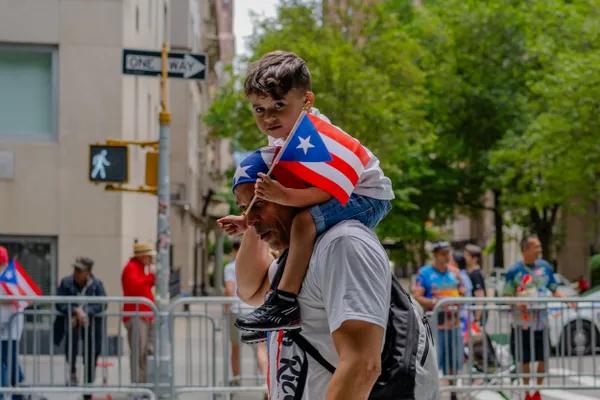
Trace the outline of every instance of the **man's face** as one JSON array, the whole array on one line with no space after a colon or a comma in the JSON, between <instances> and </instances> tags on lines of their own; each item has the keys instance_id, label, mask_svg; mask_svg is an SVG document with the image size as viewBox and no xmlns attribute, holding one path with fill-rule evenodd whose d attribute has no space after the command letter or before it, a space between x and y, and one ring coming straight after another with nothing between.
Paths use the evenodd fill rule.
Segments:
<instances>
[{"instance_id":1,"label":"man's face","mask_svg":"<svg viewBox=\"0 0 600 400\"><path fill-rule=\"evenodd\" d=\"M82 286L86 284L88 279L90 275L90 271L78 269L79 268L75 268L73 274L73 278L78 285Z\"/></svg>"},{"instance_id":2,"label":"man's face","mask_svg":"<svg viewBox=\"0 0 600 400\"><path fill-rule=\"evenodd\" d=\"M308 92L293 88L281 99L276 100L269 96L261 96L252 94L247 97L252 106L254 117L257 125L262 132L267 135L277 139L287 137L290 133L307 100L311 105L314 100L314 93Z\"/></svg>"},{"instance_id":3,"label":"man's face","mask_svg":"<svg viewBox=\"0 0 600 400\"><path fill-rule=\"evenodd\" d=\"M137 256L137 259L145 266L151 265L153 261L153 256L149 255L140 255L142 256Z\"/></svg>"},{"instance_id":4,"label":"man's face","mask_svg":"<svg viewBox=\"0 0 600 400\"><path fill-rule=\"evenodd\" d=\"M541 242L536 238L530 238L528 242L528 247L523 250L524 259L525 258L533 260L539 258L539 257L542 253L542 249Z\"/></svg>"},{"instance_id":5,"label":"man's face","mask_svg":"<svg viewBox=\"0 0 600 400\"><path fill-rule=\"evenodd\" d=\"M472 265L474 259L468 251L464 251L464 257L467 265Z\"/></svg>"},{"instance_id":6,"label":"man's face","mask_svg":"<svg viewBox=\"0 0 600 400\"><path fill-rule=\"evenodd\" d=\"M444 265L449 263L450 261L450 252L447 250L439 250L433 254L435 263L440 265L444 264Z\"/></svg>"},{"instance_id":7,"label":"man's face","mask_svg":"<svg viewBox=\"0 0 600 400\"><path fill-rule=\"evenodd\" d=\"M293 218L297 213L297 209L257 199L247 216L247 220L249 228L253 228L263 241L267 242L272 249L279 250L284 250L289 246L290 238L290 234ZM246 183L238 186L235 190L236 203L242 212L246 210L251 201L254 194L254 184L250 183Z\"/></svg>"}]
</instances>

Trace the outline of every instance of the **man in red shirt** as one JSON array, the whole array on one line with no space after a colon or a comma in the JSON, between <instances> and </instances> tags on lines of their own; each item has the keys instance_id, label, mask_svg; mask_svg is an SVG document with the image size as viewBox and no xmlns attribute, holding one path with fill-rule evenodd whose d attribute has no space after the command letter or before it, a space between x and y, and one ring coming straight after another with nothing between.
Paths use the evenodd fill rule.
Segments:
<instances>
[{"instance_id":1,"label":"man in red shirt","mask_svg":"<svg viewBox=\"0 0 600 400\"><path fill-rule=\"evenodd\" d=\"M148 354L153 354L154 344L154 333L152 309L148 305L135 303L125 303L124 308L125 313L123 320L128 332L128 341L130 349L131 383L147 383L146 367ZM134 255L123 269L122 278L123 295L133 297L145 297L154 303L154 296L152 289L155 284L155 277L156 267L153 263L156 253L151 243L135 243L134 248Z\"/></svg>"}]
</instances>

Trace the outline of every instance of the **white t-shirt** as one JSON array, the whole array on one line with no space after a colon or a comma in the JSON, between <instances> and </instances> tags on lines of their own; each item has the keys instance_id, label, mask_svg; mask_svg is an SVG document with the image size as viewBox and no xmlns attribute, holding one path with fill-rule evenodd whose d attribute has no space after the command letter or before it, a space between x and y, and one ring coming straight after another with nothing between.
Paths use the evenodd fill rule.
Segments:
<instances>
[{"instance_id":1,"label":"white t-shirt","mask_svg":"<svg viewBox=\"0 0 600 400\"><path fill-rule=\"evenodd\" d=\"M232 281L234 285L234 293L233 297L237 297L237 287L235 265L235 261L226 265L224 271L224 282ZM251 312L255 310L255 308L243 302L238 298L239 303L231 306L231 313L236 314L246 314Z\"/></svg>"},{"instance_id":2,"label":"white t-shirt","mask_svg":"<svg viewBox=\"0 0 600 400\"><path fill-rule=\"evenodd\" d=\"M298 297L302 319L302 334L332 365L337 366L339 360L331 334L347 320L361 320L386 328L390 304L391 278L388 258L375 234L358 221L348 220L333 227L322 235L316 243L305 279ZM281 332L271 332L268 342L270 399L283 399L294 395L304 385L302 399L312 400L324 399L332 374L299 348ZM272 280L277 268L276 260L269 269L269 276ZM302 365L308 361L306 377L302 376Z\"/></svg>"},{"instance_id":3,"label":"white t-shirt","mask_svg":"<svg viewBox=\"0 0 600 400\"><path fill-rule=\"evenodd\" d=\"M363 146L371 158L360 177L358 182L354 189L353 193L363 196L369 197L382 200L391 200L395 197L390 179L386 177L380 166L378 158L367 148ZM331 122L327 117L321 114L319 110L314 107L310 109L310 113L331 124ZM281 146L285 143L285 139L275 139L269 136L269 146ZM336 126L337 129L343 130Z\"/></svg>"}]
</instances>

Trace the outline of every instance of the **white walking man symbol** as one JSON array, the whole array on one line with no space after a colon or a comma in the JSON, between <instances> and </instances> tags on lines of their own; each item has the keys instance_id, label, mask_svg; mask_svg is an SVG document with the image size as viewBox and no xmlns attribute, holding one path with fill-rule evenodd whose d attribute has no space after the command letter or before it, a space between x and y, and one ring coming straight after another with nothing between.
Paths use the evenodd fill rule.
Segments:
<instances>
[{"instance_id":1,"label":"white walking man symbol","mask_svg":"<svg viewBox=\"0 0 600 400\"><path fill-rule=\"evenodd\" d=\"M107 159L107 150L103 150L98 154L93 157L92 162L94 168L91 174L91 178L94 179L100 174L101 179L106 179L106 174L105 167L110 166L110 162Z\"/></svg>"}]
</instances>

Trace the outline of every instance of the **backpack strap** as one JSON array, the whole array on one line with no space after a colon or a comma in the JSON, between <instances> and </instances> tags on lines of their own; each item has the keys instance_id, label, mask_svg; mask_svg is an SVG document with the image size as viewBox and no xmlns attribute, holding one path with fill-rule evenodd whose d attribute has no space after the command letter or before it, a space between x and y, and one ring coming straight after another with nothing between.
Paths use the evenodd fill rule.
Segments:
<instances>
[{"instance_id":1,"label":"backpack strap","mask_svg":"<svg viewBox=\"0 0 600 400\"><path fill-rule=\"evenodd\" d=\"M315 347L311 344L297 331L293 331L288 334L293 340L301 349L307 353L314 359L322 366L326 369L332 374L335 372L336 368L323 357Z\"/></svg>"}]
</instances>

